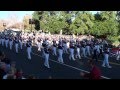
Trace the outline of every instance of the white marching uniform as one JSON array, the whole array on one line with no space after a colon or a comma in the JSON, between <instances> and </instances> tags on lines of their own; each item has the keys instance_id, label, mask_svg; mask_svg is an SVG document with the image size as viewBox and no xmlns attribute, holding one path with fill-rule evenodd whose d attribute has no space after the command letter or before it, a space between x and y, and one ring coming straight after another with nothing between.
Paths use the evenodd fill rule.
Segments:
<instances>
[{"instance_id":1,"label":"white marching uniform","mask_svg":"<svg viewBox=\"0 0 120 90\"><path fill-rule=\"evenodd\" d=\"M104 45L100 44L100 48L102 51L103 53L103 46Z\"/></svg>"},{"instance_id":2,"label":"white marching uniform","mask_svg":"<svg viewBox=\"0 0 120 90\"><path fill-rule=\"evenodd\" d=\"M70 45L70 50L69 48L70 52L69 58L71 61L71 59L75 60L74 55L74 49L75 49L74 45Z\"/></svg>"},{"instance_id":3,"label":"white marching uniform","mask_svg":"<svg viewBox=\"0 0 120 90\"><path fill-rule=\"evenodd\" d=\"M58 61L62 63L64 63L63 60L63 56L62 58L63 53L63 49L62 45L59 45L58 48Z\"/></svg>"},{"instance_id":4,"label":"white marching uniform","mask_svg":"<svg viewBox=\"0 0 120 90\"><path fill-rule=\"evenodd\" d=\"M41 51L41 41L39 40L37 41L38 51Z\"/></svg>"},{"instance_id":5,"label":"white marching uniform","mask_svg":"<svg viewBox=\"0 0 120 90\"><path fill-rule=\"evenodd\" d=\"M31 59L31 51L32 47L30 42L29 42L26 44L27 48L27 56L30 61Z\"/></svg>"},{"instance_id":6,"label":"white marching uniform","mask_svg":"<svg viewBox=\"0 0 120 90\"><path fill-rule=\"evenodd\" d=\"M97 45L97 52L100 53L100 45Z\"/></svg>"},{"instance_id":7,"label":"white marching uniform","mask_svg":"<svg viewBox=\"0 0 120 90\"><path fill-rule=\"evenodd\" d=\"M120 60L120 48L117 52L117 55L116 60Z\"/></svg>"},{"instance_id":8,"label":"white marching uniform","mask_svg":"<svg viewBox=\"0 0 120 90\"><path fill-rule=\"evenodd\" d=\"M45 60L44 65L48 68L50 68L49 63L49 54L48 47L46 47L44 48L45 54Z\"/></svg>"},{"instance_id":9,"label":"white marching uniform","mask_svg":"<svg viewBox=\"0 0 120 90\"><path fill-rule=\"evenodd\" d=\"M11 40L10 38L9 41L10 50L12 50L13 42L12 38Z\"/></svg>"},{"instance_id":10,"label":"white marching uniform","mask_svg":"<svg viewBox=\"0 0 120 90\"><path fill-rule=\"evenodd\" d=\"M24 47L26 47L27 39L28 38L24 38L23 42L24 40Z\"/></svg>"},{"instance_id":11,"label":"white marching uniform","mask_svg":"<svg viewBox=\"0 0 120 90\"><path fill-rule=\"evenodd\" d=\"M5 39L3 37L1 41L2 41L2 46L4 46Z\"/></svg>"},{"instance_id":12,"label":"white marching uniform","mask_svg":"<svg viewBox=\"0 0 120 90\"><path fill-rule=\"evenodd\" d=\"M68 53L67 48L68 50L67 46L67 42L64 42L63 45L64 49L64 53Z\"/></svg>"},{"instance_id":13,"label":"white marching uniform","mask_svg":"<svg viewBox=\"0 0 120 90\"><path fill-rule=\"evenodd\" d=\"M23 44L22 39L19 40L20 48L22 51L22 46Z\"/></svg>"},{"instance_id":14,"label":"white marching uniform","mask_svg":"<svg viewBox=\"0 0 120 90\"><path fill-rule=\"evenodd\" d=\"M20 41L16 40L15 41L15 50L17 54L18 52L18 42Z\"/></svg>"},{"instance_id":15,"label":"white marching uniform","mask_svg":"<svg viewBox=\"0 0 120 90\"><path fill-rule=\"evenodd\" d=\"M45 57L45 53L44 49L46 45L44 41L42 44L43 49L42 47L42 57L44 58Z\"/></svg>"},{"instance_id":16,"label":"white marching uniform","mask_svg":"<svg viewBox=\"0 0 120 90\"><path fill-rule=\"evenodd\" d=\"M67 42L67 49L69 49L70 43L71 42Z\"/></svg>"},{"instance_id":17,"label":"white marching uniform","mask_svg":"<svg viewBox=\"0 0 120 90\"><path fill-rule=\"evenodd\" d=\"M111 67L109 64L109 50L106 50L104 53L104 58L102 66L105 67L105 64L108 68L112 68Z\"/></svg>"},{"instance_id":18,"label":"white marching uniform","mask_svg":"<svg viewBox=\"0 0 120 90\"><path fill-rule=\"evenodd\" d=\"M7 37L5 39L5 45L7 49L8 47L8 43L9 41Z\"/></svg>"},{"instance_id":19,"label":"white marching uniform","mask_svg":"<svg viewBox=\"0 0 120 90\"><path fill-rule=\"evenodd\" d=\"M86 47L86 55L87 55L91 56L90 49L90 44L87 44Z\"/></svg>"},{"instance_id":20,"label":"white marching uniform","mask_svg":"<svg viewBox=\"0 0 120 90\"><path fill-rule=\"evenodd\" d=\"M78 43L76 46L76 51L77 51L76 55L76 59L78 57L80 59L81 59L80 50L80 45Z\"/></svg>"},{"instance_id":21,"label":"white marching uniform","mask_svg":"<svg viewBox=\"0 0 120 90\"><path fill-rule=\"evenodd\" d=\"M56 50L56 46L53 46L53 55L57 56Z\"/></svg>"},{"instance_id":22,"label":"white marching uniform","mask_svg":"<svg viewBox=\"0 0 120 90\"><path fill-rule=\"evenodd\" d=\"M56 49L57 45L56 41L53 41L53 46L52 51L53 49L53 55L57 56Z\"/></svg>"},{"instance_id":23,"label":"white marching uniform","mask_svg":"<svg viewBox=\"0 0 120 90\"><path fill-rule=\"evenodd\" d=\"M82 48L82 56L85 57L86 57L85 49L85 45L83 45Z\"/></svg>"},{"instance_id":24,"label":"white marching uniform","mask_svg":"<svg viewBox=\"0 0 120 90\"><path fill-rule=\"evenodd\" d=\"M2 44L2 38L0 36L0 44Z\"/></svg>"}]
</instances>

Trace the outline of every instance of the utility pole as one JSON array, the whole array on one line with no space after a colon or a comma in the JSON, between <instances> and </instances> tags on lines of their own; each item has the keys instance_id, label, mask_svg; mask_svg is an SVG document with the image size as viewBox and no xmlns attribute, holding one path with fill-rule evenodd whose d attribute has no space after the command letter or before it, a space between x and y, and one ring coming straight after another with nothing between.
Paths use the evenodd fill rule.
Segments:
<instances>
[{"instance_id":1,"label":"utility pole","mask_svg":"<svg viewBox=\"0 0 120 90\"><path fill-rule=\"evenodd\" d=\"M6 23L3 23L4 30L5 32Z\"/></svg>"}]
</instances>

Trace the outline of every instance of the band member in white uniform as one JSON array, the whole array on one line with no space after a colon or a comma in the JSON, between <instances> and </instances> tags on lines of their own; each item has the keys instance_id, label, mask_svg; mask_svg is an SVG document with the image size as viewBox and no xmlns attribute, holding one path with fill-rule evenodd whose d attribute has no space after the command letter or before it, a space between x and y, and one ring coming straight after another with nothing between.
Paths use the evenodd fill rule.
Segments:
<instances>
[{"instance_id":1,"label":"band member in white uniform","mask_svg":"<svg viewBox=\"0 0 120 90\"><path fill-rule=\"evenodd\" d=\"M24 36L24 41L23 39L24 43L24 47L26 47L27 40L27 36Z\"/></svg>"},{"instance_id":2,"label":"band member in white uniform","mask_svg":"<svg viewBox=\"0 0 120 90\"><path fill-rule=\"evenodd\" d=\"M17 37L15 37L15 50L17 54L18 52L18 44L19 42Z\"/></svg>"},{"instance_id":3,"label":"band member in white uniform","mask_svg":"<svg viewBox=\"0 0 120 90\"><path fill-rule=\"evenodd\" d=\"M70 47L69 51L70 49L70 54L69 58L71 61L71 59L75 60L74 55L75 44L73 40L70 42Z\"/></svg>"},{"instance_id":4,"label":"band member in white uniform","mask_svg":"<svg viewBox=\"0 0 120 90\"><path fill-rule=\"evenodd\" d=\"M27 48L27 56L30 61L31 59L31 52L32 46L31 45L31 41L30 40L26 42L28 43L26 44Z\"/></svg>"},{"instance_id":5,"label":"band member in white uniform","mask_svg":"<svg viewBox=\"0 0 120 90\"><path fill-rule=\"evenodd\" d=\"M67 50L68 50L70 46L70 43L67 39Z\"/></svg>"},{"instance_id":6,"label":"band member in white uniform","mask_svg":"<svg viewBox=\"0 0 120 90\"><path fill-rule=\"evenodd\" d=\"M7 49L8 47L8 43L9 41L7 35L5 38L5 45Z\"/></svg>"},{"instance_id":7,"label":"band member in white uniform","mask_svg":"<svg viewBox=\"0 0 120 90\"><path fill-rule=\"evenodd\" d=\"M65 38L63 41L64 53L67 53L68 55L67 46L67 42Z\"/></svg>"},{"instance_id":8,"label":"band member in white uniform","mask_svg":"<svg viewBox=\"0 0 120 90\"><path fill-rule=\"evenodd\" d=\"M37 40L38 51L41 51L41 41L39 37Z\"/></svg>"},{"instance_id":9,"label":"band member in white uniform","mask_svg":"<svg viewBox=\"0 0 120 90\"><path fill-rule=\"evenodd\" d=\"M96 59L94 60L98 61L98 53L97 48L97 44L95 42L93 49L93 55L92 59Z\"/></svg>"},{"instance_id":10,"label":"band member in white uniform","mask_svg":"<svg viewBox=\"0 0 120 90\"><path fill-rule=\"evenodd\" d=\"M86 48L86 55L91 56L90 51L90 43L87 43Z\"/></svg>"},{"instance_id":11,"label":"band member in white uniform","mask_svg":"<svg viewBox=\"0 0 120 90\"><path fill-rule=\"evenodd\" d=\"M107 66L108 68L112 68L109 64L109 48L105 48L104 54L104 58L103 62L102 67L105 67ZM105 66L105 65L106 65L106 66Z\"/></svg>"},{"instance_id":12,"label":"band member in white uniform","mask_svg":"<svg viewBox=\"0 0 120 90\"><path fill-rule=\"evenodd\" d=\"M22 49L23 42L21 36L19 40L20 47L21 51Z\"/></svg>"},{"instance_id":13,"label":"band member in white uniform","mask_svg":"<svg viewBox=\"0 0 120 90\"><path fill-rule=\"evenodd\" d=\"M2 44L2 36L0 36L0 44Z\"/></svg>"},{"instance_id":14,"label":"band member in white uniform","mask_svg":"<svg viewBox=\"0 0 120 90\"><path fill-rule=\"evenodd\" d=\"M85 42L83 42L82 45L82 55L85 59L86 56L85 49L86 45L85 47Z\"/></svg>"},{"instance_id":15,"label":"band member in white uniform","mask_svg":"<svg viewBox=\"0 0 120 90\"><path fill-rule=\"evenodd\" d=\"M76 49L77 53L76 54L76 58L79 57L77 58L81 59L80 50L81 46L79 41L76 41Z\"/></svg>"},{"instance_id":16,"label":"band member in white uniform","mask_svg":"<svg viewBox=\"0 0 120 90\"><path fill-rule=\"evenodd\" d=\"M56 50L57 44L55 40L53 40L53 55L57 56Z\"/></svg>"},{"instance_id":17,"label":"band member in white uniform","mask_svg":"<svg viewBox=\"0 0 120 90\"><path fill-rule=\"evenodd\" d=\"M2 46L4 46L5 39L3 35L2 38Z\"/></svg>"},{"instance_id":18,"label":"band member in white uniform","mask_svg":"<svg viewBox=\"0 0 120 90\"><path fill-rule=\"evenodd\" d=\"M98 57L102 56L103 58L103 51L104 53L103 48L103 46L101 42L100 45L100 55L99 53Z\"/></svg>"},{"instance_id":19,"label":"band member in white uniform","mask_svg":"<svg viewBox=\"0 0 120 90\"><path fill-rule=\"evenodd\" d=\"M10 50L12 50L13 42L12 36L11 38L10 36L9 41Z\"/></svg>"},{"instance_id":20,"label":"band member in white uniform","mask_svg":"<svg viewBox=\"0 0 120 90\"><path fill-rule=\"evenodd\" d=\"M117 55L116 60L120 60L120 46L119 49L117 51Z\"/></svg>"},{"instance_id":21,"label":"band member in white uniform","mask_svg":"<svg viewBox=\"0 0 120 90\"><path fill-rule=\"evenodd\" d=\"M98 56L100 53L100 46L98 42L97 44L97 48Z\"/></svg>"},{"instance_id":22,"label":"band member in white uniform","mask_svg":"<svg viewBox=\"0 0 120 90\"><path fill-rule=\"evenodd\" d=\"M63 56L62 58L63 52L63 47L61 41L58 46L58 61L62 63L64 63L63 60Z\"/></svg>"},{"instance_id":23,"label":"band member in white uniform","mask_svg":"<svg viewBox=\"0 0 120 90\"><path fill-rule=\"evenodd\" d=\"M43 40L42 47L43 47L42 50L42 57L44 58L45 57L45 53L44 49L46 46L45 40L44 42Z\"/></svg>"},{"instance_id":24,"label":"band member in white uniform","mask_svg":"<svg viewBox=\"0 0 120 90\"><path fill-rule=\"evenodd\" d=\"M44 65L48 68L50 68L49 63L49 49L47 44L44 49L45 53L45 60Z\"/></svg>"}]
</instances>

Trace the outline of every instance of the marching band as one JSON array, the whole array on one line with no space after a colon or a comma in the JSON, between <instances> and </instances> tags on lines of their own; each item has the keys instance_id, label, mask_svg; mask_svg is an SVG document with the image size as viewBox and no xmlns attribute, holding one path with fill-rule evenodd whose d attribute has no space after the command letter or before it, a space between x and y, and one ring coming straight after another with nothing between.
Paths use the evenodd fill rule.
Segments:
<instances>
[{"instance_id":1,"label":"marching band","mask_svg":"<svg viewBox=\"0 0 120 90\"><path fill-rule=\"evenodd\" d=\"M102 47L104 46L103 44L104 42L107 43L107 42L98 41L97 39L97 41L90 39L92 40L81 40L77 38L63 38L61 37L57 38L49 37L51 38L46 37L36 36L38 34L31 34L33 35L25 34L21 34L21 36L17 35L19 36L9 35L1 34L0 37L0 43L4 48L4 44L7 49L9 44L9 48L10 50L14 49L11 47L15 46L15 52L18 53L20 47L21 51L22 50L24 44L24 47L27 47L27 57L30 61L31 59L32 46L35 45L37 46L39 52L42 52L42 56L43 56L45 60L44 65L48 68L50 68L49 61L50 52L52 52L52 55L57 56L60 63L64 63L63 56L63 54L69 54L69 60L71 60L71 59L75 61L78 57L79 61L80 59L90 57L90 56L97 61L98 61L99 55L102 54L103 54L104 57L102 66L105 67L105 64L108 68L112 68L111 67L109 64L109 56L110 52L109 47L105 47L105 49ZM120 60L120 47L119 50L118 49L116 59L119 60Z\"/></svg>"}]
</instances>

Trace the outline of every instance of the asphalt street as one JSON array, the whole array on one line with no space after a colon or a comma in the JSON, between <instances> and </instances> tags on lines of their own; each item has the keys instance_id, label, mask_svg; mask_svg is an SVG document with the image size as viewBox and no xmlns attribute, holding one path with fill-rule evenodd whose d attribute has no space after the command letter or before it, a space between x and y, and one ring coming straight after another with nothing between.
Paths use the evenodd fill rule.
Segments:
<instances>
[{"instance_id":1,"label":"asphalt street","mask_svg":"<svg viewBox=\"0 0 120 90\"><path fill-rule=\"evenodd\" d=\"M32 48L32 59L30 60L27 59L27 56L26 47L22 48L24 49L22 50L19 49L19 53L17 54L16 55L14 47L13 45L13 50L11 50L8 48L2 47L0 44L0 50L5 52L4 53L8 56L7 57L11 59L11 60L16 62L16 67L23 70L25 76L26 75L33 75L39 78L40 79L48 79L49 75L50 76L54 79L84 79L80 76L80 72L82 71L85 72L89 72L89 68L90 69L87 64L88 58L82 58L81 60L77 59L75 61L71 60L69 60L69 56L68 54L64 54L63 56L64 62L66 64L62 64L57 61L57 56L53 56L50 52L50 61L49 59L50 67L52 68L48 69L43 65L44 61L44 58L40 57L42 56L42 53L37 51L37 48L35 47ZM110 65L113 67L111 68L101 67L103 59L104 58L99 58L99 61L97 62L96 63L97 66L100 67L100 68L102 72L102 77L113 79L120 79L120 61L115 60L115 58L113 57L109 57Z\"/></svg>"}]
</instances>

